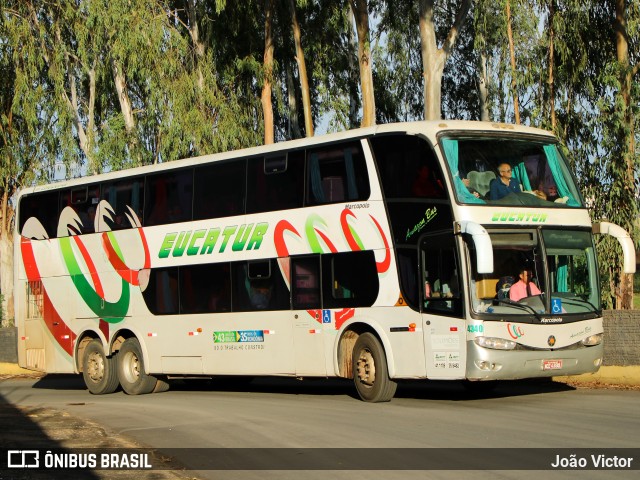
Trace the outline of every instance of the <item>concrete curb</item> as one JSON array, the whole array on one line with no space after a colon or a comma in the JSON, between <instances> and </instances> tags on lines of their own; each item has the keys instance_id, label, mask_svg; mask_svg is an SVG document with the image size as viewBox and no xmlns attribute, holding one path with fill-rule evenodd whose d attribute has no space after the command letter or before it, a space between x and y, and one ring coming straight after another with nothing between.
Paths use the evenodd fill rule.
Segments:
<instances>
[{"instance_id":1,"label":"concrete curb","mask_svg":"<svg viewBox=\"0 0 640 480\"><path fill-rule=\"evenodd\" d=\"M640 366L602 366L597 373L569 376L552 377L556 381L570 383L574 383L587 384L592 383L600 385L613 385L640 386Z\"/></svg>"}]
</instances>

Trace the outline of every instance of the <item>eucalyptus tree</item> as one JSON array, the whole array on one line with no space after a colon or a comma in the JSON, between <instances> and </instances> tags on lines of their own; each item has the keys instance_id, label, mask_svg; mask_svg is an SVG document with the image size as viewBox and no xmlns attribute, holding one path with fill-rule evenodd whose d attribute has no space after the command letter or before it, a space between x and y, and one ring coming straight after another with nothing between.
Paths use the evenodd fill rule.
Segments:
<instances>
[{"instance_id":1,"label":"eucalyptus tree","mask_svg":"<svg viewBox=\"0 0 640 480\"><path fill-rule=\"evenodd\" d=\"M273 27L274 5L274 0L264 0L264 15L265 19L264 36L263 84L261 97L263 113L265 136L264 143L269 144L274 142L274 125L272 99L271 100L274 69L274 50Z\"/></svg>"},{"instance_id":2,"label":"eucalyptus tree","mask_svg":"<svg viewBox=\"0 0 640 480\"><path fill-rule=\"evenodd\" d=\"M357 34L358 44L358 62L360 74L360 83L363 111L361 125L364 127L374 125L376 115L374 85L373 80L373 60L371 50L368 0L348 0L354 16Z\"/></svg>"},{"instance_id":3,"label":"eucalyptus tree","mask_svg":"<svg viewBox=\"0 0 640 480\"><path fill-rule=\"evenodd\" d=\"M312 34L305 48L307 52L308 66L311 73L312 107L315 118L322 119L328 131L338 131L357 127L360 123L359 114L362 104L359 92L359 71L357 53L357 41L351 9L346 0L337 0L330 2L310 2L307 27Z\"/></svg>"},{"instance_id":4,"label":"eucalyptus tree","mask_svg":"<svg viewBox=\"0 0 640 480\"><path fill-rule=\"evenodd\" d=\"M638 240L637 221L639 210L638 178L640 170L640 154L637 150L639 128L640 80L639 76L640 62L640 51L629 46L640 44L640 2L616 0L597 5L594 12L608 24L609 44L598 77L598 101L597 105L602 126L601 131L600 152L605 155L599 155L600 171L599 182L592 182L590 190L597 196L599 205L596 218L603 217L635 233L634 239ZM619 250L610 248L602 241L600 254L604 261L609 284L609 304L617 308L632 308L632 279L620 272Z\"/></svg>"},{"instance_id":5,"label":"eucalyptus tree","mask_svg":"<svg viewBox=\"0 0 640 480\"><path fill-rule=\"evenodd\" d=\"M387 0L377 12L378 20L375 36L376 40L373 50L375 70L374 81L376 96L376 114L378 123L416 120L423 117L424 105L422 65L420 54L419 20L417 3L410 0Z\"/></svg>"},{"instance_id":6,"label":"eucalyptus tree","mask_svg":"<svg viewBox=\"0 0 640 480\"><path fill-rule=\"evenodd\" d=\"M432 120L441 118L442 78L445 65L451 55L463 24L466 20L473 0L461 0L454 20L443 39L438 38L436 34L436 0L419 0L419 28L421 44L421 53L423 65L424 85L424 119Z\"/></svg>"},{"instance_id":7,"label":"eucalyptus tree","mask_svg":"<svg viewBox=\"0 0 640 480\"><path fill-rule=\"evenodd\" d=\"M556 131L566 143L593 221L605 219L623 226L638 241L637 221L638 213L638 179L640 160L637 149L638 127L638 106L640 102L640 82L638 76L640 53L635 49L628 49L625 55L625 45L640 45L640 34L638 27L640 12L638 1L625 2L575 1L568 0L554 2L554 74L553 79L556 115ZM603 299L607 308L630 308L632 300L631 279L620 272L621 252L617 244L604 237L597 240L598 254L600 259Z\"/></svg>"},{"instance_id":8,"label":"eucalyptus tree","mask_svg":"<svg viewBox=\"0 0 640 480\"><path fill-rule=\"evenodd\" d=\"M305 131L307 137L314 136L314 131L313 118L311 108L311 95L306 65L305 53L302 44L302 35L297 13L296 8L296 0L290 0L289 4L291 15L291 23L295 46L295 57L298 68L299 80L302 99L304 119ZM303 0L301 3L304 7L308 3L307 0Z\"/></svg>"}]
</instances>

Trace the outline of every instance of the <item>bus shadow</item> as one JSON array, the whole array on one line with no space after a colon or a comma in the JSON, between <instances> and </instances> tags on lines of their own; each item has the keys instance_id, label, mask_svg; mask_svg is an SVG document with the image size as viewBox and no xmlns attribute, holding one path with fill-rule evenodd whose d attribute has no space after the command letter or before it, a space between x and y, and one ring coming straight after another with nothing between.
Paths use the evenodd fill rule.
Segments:
<instances>
[{"instance_id":1,"label":"bus shadow","mask_svg":"<svg viewBox=\"0 0 640 480\"><path fill-rule=\"evenodd\" d=\"M557 382L550 379L527 379L523 380L500 381L495 383L455 381L440 381L436 380L424 381L406 381L400 382L395 398L409 398L433 400L468 401L514 397L575 390L575 388L561 382Z\"/></svg>"},{"instance_id":2,"label":"bus shadow","mask_svg":"<svg viewBox=\"0 0 640 480\"><path fill-rule=\"evenodd\" d=\"M73 374L47 374L39 379L33 386L32 388L41 389L64 390L87 390L81 375Z\"/></svg>"},{"instance_id":3,"label":"bus shadow","mask_svg":"<svg viewBox=\"0 0 640 480\"><path fill-rule=\"evenodd\" d=\"M470 401L483 399L513 397L576 390L575 387L548 379L527 379L496 382L475 382L432 380L399 380L395 398L460 401ZM329 396L348 396L355 399L359 399L352 380L339 378L307 378L301 379L286 377L230 377L169 379L170 391L243 392L300 395ZM81 375L59 374L50 374L40 378L32 388L59 390L87 390Z\"/></svg>"},{"instance_id":4,"label":"bus shadow","mask_svg":"<svg viewBox=\"0 0 640 480\"><path fill-rule=\"evenodd\" d=\"M69 478L69 472L46 470L44 456L47 451L59 453L69 453L60 442L50 437L47 433L34 419L46 419L48 415L44 408L29 408L19 409L0 394L0 446L4 452L5 458L0 459L0 478L25 479L34 480L58 478ZM77 469L73 471L73 479L92 480L101 478L90 471Z\"/></svg>"},{"instance_id":5,"label":"bus shadow","mask_svg":"<svg viewBox=\"0 0 640 480\"><path fill-rule=\"evenodd\" d=\"M399 381L395 398L435 400L466 401L495 398L513 397L575 390L575 388L563 383L547 379L530 379L499 382L491 384L483 383L466 384L461 381L441 381L431 380ZM197 379L171 380L171 391L212 391L270 393L297 395L343 396L359 399L352 380L344 379L306 378L302 380L291 378L267 377L247 378L240 377L236 378L215 378L208 380Z\"/></svg>"}]
</instances>

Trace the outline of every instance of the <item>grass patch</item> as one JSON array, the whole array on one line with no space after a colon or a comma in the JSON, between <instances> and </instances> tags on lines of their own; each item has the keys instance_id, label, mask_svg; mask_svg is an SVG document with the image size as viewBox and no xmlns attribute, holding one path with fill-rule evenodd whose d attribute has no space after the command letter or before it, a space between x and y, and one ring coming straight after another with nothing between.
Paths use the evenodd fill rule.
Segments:
<instances>
[{"instance_id":1,"label":"grass patch","mask_svg":"<svg viewBox=\"0 0 640 480\"><path fill-rule=\"evenodd\" d=\"M634 285L633 289L634 293L633 298L633 309L636 310L640 310L640 275L638 274L634 274L633 281L633 285Z\"/></svg>"}]
</instances>

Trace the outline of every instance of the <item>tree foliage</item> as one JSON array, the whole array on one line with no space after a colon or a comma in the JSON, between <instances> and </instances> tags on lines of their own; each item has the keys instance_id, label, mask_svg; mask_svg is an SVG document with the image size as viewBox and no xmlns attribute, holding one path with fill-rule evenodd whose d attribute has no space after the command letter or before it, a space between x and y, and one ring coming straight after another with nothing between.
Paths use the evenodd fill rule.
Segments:
<instances>
[{"instance_id":1,"label":"tree foliage","mask_svg":"<svg viewBox=\"0 0 640 480\"><path fill-rule=\"evenodd\" d=\"M275 142L321 131L345 130L371 121L371 107L377 123L423 119L427 110L431 116L513 122L516 117L515 100L522 123L554 130L562 141L594 220L605 219L625 227L637 239L640 112L640 0L336 0L245 1L209 0L0 0L0 156L2 207L0 242L10 246L13 196L20 186L261 144L265 136L265 112L261 96L267 79L270 84ZM615 246L598 245L603 272L603 296L608 306L627 306L629 288L619 270L620 258ZM264 61L266 12L270 12L273 60L268 66ZM516 68L512 71L508 45L507 1L509 6ZM426 18L431 22L429 50L420 32ZM436 86L438 95L428 97L427 81ZM0 281L6 294L9 280L4 273ZM8 246L0 251L4 263L9 256ZM428 50L436 63L424 62ZM372 83L374 97L367 96Z\"/></svg>"}]
</instances>

